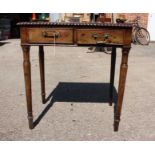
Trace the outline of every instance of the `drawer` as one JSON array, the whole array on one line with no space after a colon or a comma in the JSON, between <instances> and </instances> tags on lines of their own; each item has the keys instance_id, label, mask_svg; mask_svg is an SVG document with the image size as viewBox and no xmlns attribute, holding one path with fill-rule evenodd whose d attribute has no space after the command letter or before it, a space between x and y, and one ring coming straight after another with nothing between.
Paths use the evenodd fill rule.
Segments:
<instances>
[{"instance_id":1,"label":"drawer","mask_svg":"<svg viewBox=\"0 0 155 155\"><path fill-rule=\"evenodd\" d=\"M30 43L54 43L54 39L55 41L55 43L63 43L72 44L73 42L73 29L67 28L60 28L62 29L56 28L29 28L28 31L28 39Z\"/></svg>"},{"instance_id":2,"label":"drawer","mask_svg":"<svg viewBox=\"0 0 155 155\"><path fill-rule=\"evenodd\" d=\"M123 36L124 31L119 30L105 29L79 29L76 31L77 39L77 44L93 44L102 43L107 44L105 43L110 44L123 44L123 38L124 34Z\"/></svg>"}]
</instances>

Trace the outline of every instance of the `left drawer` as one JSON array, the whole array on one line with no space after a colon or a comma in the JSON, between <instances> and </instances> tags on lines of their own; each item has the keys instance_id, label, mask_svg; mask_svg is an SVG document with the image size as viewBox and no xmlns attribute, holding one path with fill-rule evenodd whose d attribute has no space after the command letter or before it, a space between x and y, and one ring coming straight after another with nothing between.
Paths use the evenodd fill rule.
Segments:
<instances>
[{"instance_id":1,"label":"left drawer","mask_svg":"<svg viewBox=\"0 0 155 155\"><path fill-rule=\"evenodd\" d=\"M60 28L62 29L56 28L29 28L28 31L28 37L29 43L55 43L53 42L58 43L74 44L73 43L73 29L65 28Z\"/></svg>"}]
</instances>

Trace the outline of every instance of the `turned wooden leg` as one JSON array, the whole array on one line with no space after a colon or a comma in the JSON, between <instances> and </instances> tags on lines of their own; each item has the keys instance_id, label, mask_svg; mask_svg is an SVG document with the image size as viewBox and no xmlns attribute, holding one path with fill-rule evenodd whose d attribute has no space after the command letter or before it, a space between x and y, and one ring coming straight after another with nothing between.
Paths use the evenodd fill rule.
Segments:
<instances>
[{"instance_id":1,"label":"turned wooden leg","mask_svg":"<svg viewBox=\"0 0 155 155\"><path fill-rule=\"evenodd\" d=\"M129 46L127 49L127 47L123 47L122 52L122 59L120 69L119 85L118 88L118 97L117 104L115 108L114 119L114 131L118 131L119 124L120 120L122 105L124 93L125 87L126 78L128 66L128 55L130 50Z\"/></svg>"},{"instance_id":2,"label":"turned wooden leg","mask_svg":"<svg viewBox=\"0 0 155 155\"><path fill-rule=\"evenodd\" d=\"M41 86L41 90L42 102L44 105L45 101L45 76L44 61L44 51L43 46L39 46L39 58L40 72Z\"/></svg>"},{"instance_id":3,"label":"turned wooden leg","mask_svg":"<svg viewBox=\"0 0 155 155\"><path fill-rule=\"evenodd\" d=\"M32 99L31 84L31 71L30 56L30 46L22 46L23 54L23 67L24 71L25 85L26 94L27 106L28 119L29 123L29 128L32 129L33 129L33 121L32 106Z\"/></svg>"},{"instance_id":4,"label":"turned wooden leg","mask_svg":"<svg viewBox=\"0 0 155 155\"><path fill-rule=\"evenodd\" d=\"M116 56L116 47L113 47L112 50L111 59L111 63L110 78L110 90L109 88L110 92L109 93L110 101L109 105L112 106L113 96L114 81L115 71Z\"/></svg>"}]
</instances>

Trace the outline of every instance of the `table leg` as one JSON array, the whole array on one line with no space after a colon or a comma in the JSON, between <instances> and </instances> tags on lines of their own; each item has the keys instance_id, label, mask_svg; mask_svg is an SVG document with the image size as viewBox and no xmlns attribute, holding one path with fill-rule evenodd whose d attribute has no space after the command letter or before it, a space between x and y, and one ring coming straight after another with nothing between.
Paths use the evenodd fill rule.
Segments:
<instances>
[{"instance_id":1,"label":"table leg","mask_svg":"<svg viewBox=\"0 0 155 155\"><path fill-rule=\"evenodd\" d=\"M33 121L32 106L32 98L31 83L31 71L30 56L30 46L22 46L23 54L23 67L24 71L25 85L26 94L27 106L28 119L29 123L29 128L32 129L33 129Z\"/></svg>"},{"instance_id":2,"label":"table leg","mask_svg":"<svg viewBox=\"0 0 155 155\"><path fill-rule=\"evenodd\" d=\"M110 95L109 93L110 101L109 105L112 106L113 96L113 92L114 82L115 70L116 56L116 47L114 47L112 48L111 59L111 63L110 78L110 93L109 91Z\"/></svg>"},{"instance_id":3,"label":"table leg","mask_svg":"<svg viewBox=\"0 0 155 155\"><path fill-rule=\"evenodd\" d=\"M43 46L39 46L39 58L40 72L41 85L41 89L42 103L45 103L45 75L44 60L44 51Z\"/></svg>"},{"instance_id":4,"label":"table leg","mask_svg":"<svg viewBox=\"0 0 155 155\"><path fill-rule=\"evenodd\" d=\"M130 49L131 48L123 47L122 52L122 59L120 69L119 85L118 88L118 98L117 103L115 107L114 120L114 131L118 131L119 124L120 120L122 105L124 93L125 87L126 78L128 66L128 56Z\"/></svg>"}]
</instances>

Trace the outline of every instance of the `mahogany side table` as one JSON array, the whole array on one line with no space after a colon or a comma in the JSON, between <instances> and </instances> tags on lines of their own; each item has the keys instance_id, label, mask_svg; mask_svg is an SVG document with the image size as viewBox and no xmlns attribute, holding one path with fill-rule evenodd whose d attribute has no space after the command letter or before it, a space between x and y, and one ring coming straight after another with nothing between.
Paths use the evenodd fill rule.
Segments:
<instances>
[{"instance_id":1,"label":"mahogany side table","mask_svg":"<svg viewBox=\"0 0 155 155\"><path fill-rule=\"evenodd\" d=\"M30 129L33 129L34 127L32 108L32 102L31 79L31 75L30 52L30 46L39 46L39 61L40 67L41 89L42 101L44 104L46 100L45 95L45 82L44 59L44 51L43 46L55 44L73 45L82 46L108 46L112 47L111 59L110 82L110 90L109 94L110 100L110 105L112 105L113 92L114 78L115 72L116 52L116 48L122 48L122 58L120 67L120 71L118 93L117 104L115 105L114 118L114 131L118 131L121 113L123 99L125 87L126 78L128 65L128 55L131 47L132 25L125 23L116 24L108 23L75 23L41 22L21 22L16 25L20 26L20 31L21 45L23 52L23 65L25 81L25 85L27 104L28 120Z\"/></svg>"}]
</instances>

